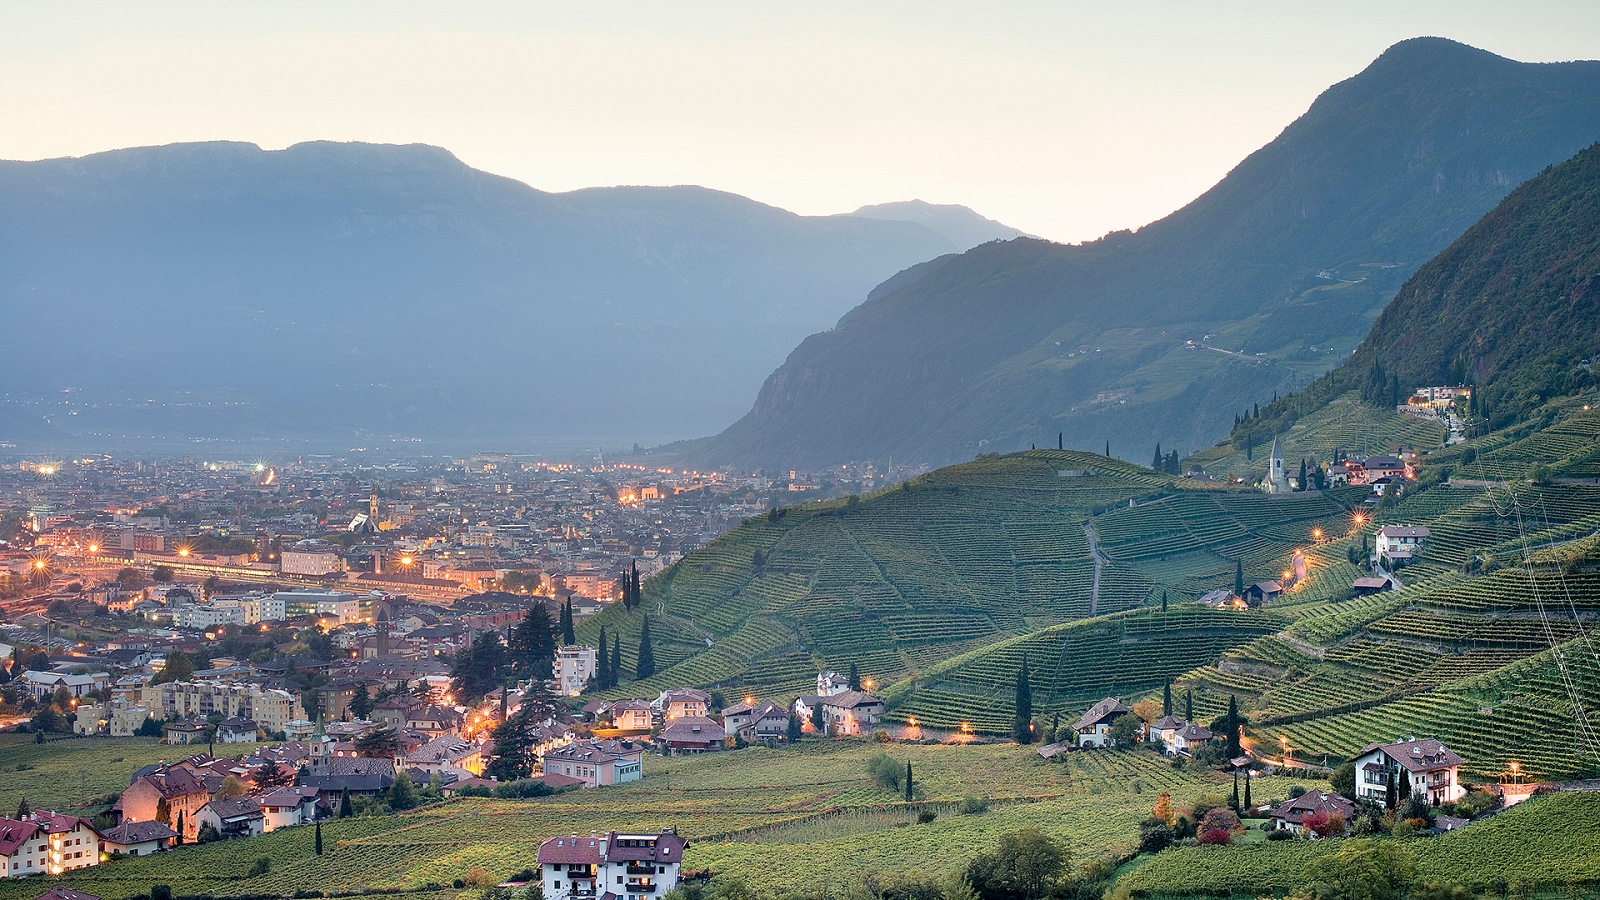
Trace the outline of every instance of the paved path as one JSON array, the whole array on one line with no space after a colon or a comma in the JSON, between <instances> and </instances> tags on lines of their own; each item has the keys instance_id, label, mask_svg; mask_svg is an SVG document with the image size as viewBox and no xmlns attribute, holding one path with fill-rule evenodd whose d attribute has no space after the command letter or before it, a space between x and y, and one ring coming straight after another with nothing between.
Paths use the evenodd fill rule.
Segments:
<instances>
[{"instance_id":1,"label":"paved path","mask_svg":"<svg viewBox=\"0 0 1600 900\"><path fill-rule=\"evenodd\" d=\"M1092 617L1097 615L1102 569L1105 560L1098 550L1097 541L1097 534L1091 520L1086 520L1084 524L1085 533L1094 563L1089 615Z\"/></svg>"}]
</instances>

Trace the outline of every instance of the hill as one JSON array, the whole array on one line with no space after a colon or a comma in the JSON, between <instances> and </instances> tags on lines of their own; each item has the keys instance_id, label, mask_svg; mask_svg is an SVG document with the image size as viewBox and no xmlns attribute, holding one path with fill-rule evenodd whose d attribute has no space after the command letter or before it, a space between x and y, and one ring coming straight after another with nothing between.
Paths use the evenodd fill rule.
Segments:
<instances>
[{"instance_id":1,"label":"hill","mask_svg":"<svg viewBox=\"0 0 1600 900\"><path fill-rule=\"evenodd\" d=\"M613 187L554 194L470 168L439 147L315 142L268 152L250 144L219 142L121 150L73 159L0 163L0 350L12 362L0 439L107 447L149 438L319 441L341 447L358 437L453 439L477 449L494 442L659 440L707 433L738 417L768 373L804 335L828 326L884 279L915 263L968 247L913 222L854 216L802 217L737 196L697 187Z\"/></svg>"},{"instance_id":2,"label":"hill","mask_svg":"<svg viewBox=\"0 0 1600 900\"><path fill-rule=\"evenodd\" d=\"M1368 398L1396 402L1393 385L1411 386L1473 383L1481 390L1472 408L1480 432L1522 424L1548 397L1577 394L1598 382L1592 365L1600 350L1600 157L1598 144L1529 180L1407 281L1347 363L1297 394L1266 406L1260 418L1238 424L1231 443L1262 442L1343 392L1360 390Z\"/></svg>"},{"instance_id":3,"label":"hill","mask_svg":"<svg viewBox=\"0 0 1600 900\"><path fill-rule=\"evenodd\" d=\"M812 468L861 459L946 463L989 450L1014 451L1065 433L1070 445L1099 450L1107 439L1118 454L1142 460L1154 444L1198 448L1226 435L1237 410L1296 389L1345 359L1407 276L1459 236L1521 182L1600 138L1600 63L1524 64L1442 39L1422 38L1395 45L1361 73L1326 90L1301 117L1195 201L1159 222L1074 247L1027 239L984 245L900 280L892 291L855 310L831 331L812 335L768 378L750 412L722 434L677 449L700 463Z\"/></svg>"}]
</instances>

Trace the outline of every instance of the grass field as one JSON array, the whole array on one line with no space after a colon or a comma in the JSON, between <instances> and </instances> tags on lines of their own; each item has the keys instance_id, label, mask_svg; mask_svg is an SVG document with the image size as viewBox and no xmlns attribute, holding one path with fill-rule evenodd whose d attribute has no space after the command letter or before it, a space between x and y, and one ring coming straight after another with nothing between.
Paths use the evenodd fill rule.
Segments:
<instances>
[{"instance_id":1,"label":"grass field","mask_svg":"<svg viewBox=\"0 0 1600 900\"><path fill-rule=\"evenodd\" d=\"M176 760L197 752L206 752L206 745L186 747L162 745L154 738L54 738L44 745L34 744L32 735L0 733L0 810L9 814L24 797L33 809L51 808L68 813L93 800L123 791L129 784L133 772L146 764ZM218 755L239 758L251 752L257 744L218 745Z\"/></svg>"},{"instance_id":2,"label":"grass field","mask_svg":"<svg viewBox=\"0 0 1600 900\"><path fill-rule=\"evenodd\" d=\"M1439 837L1410 839L1402 842L1414 858L1418 877L1458 884L1479 892L1489 889L1498 877L1513 883L1524 878L1534 888L1565 890L1567 884L1592 885L1600 882L1600 794L1573 793L1535 799L1492 818ZM1305 885L1304 869L1311 860L1339 850L1342 840L1263 842L1242 846L1177 848L1160 853L1119 881L1117 887L1136 897L1254 897L1283 894Z\"/></svg>"},{"instance_id":3,"label":"grass field","mask_svg":"<svg viewBox=\"0 0 1600 900\"><path fill-rule=\"evenodd\" d=\"M753 749L705 756L646 759L647 777L636 783L527 801L459 799L397 816L338 820L324 825L325 855L315 856L311 827L288 828L259 838L194 847L156 857L124 860L72 874L63 883L112 900L138 896L155 884L168 884L179 895L208 894L216 897L399 888L409 894L447 896L451 882L476 867L498 880L534 863L538 843L556 835L673 826L691 840L687 867L760 874L765 887L797 888L846 880L865 868L904 873L954 870L1006 831L1033 824L1069 842L1079 864L1131 846L1159 791L1169 791L1180 806L1202 793L1226 793L1228 783L1217 774L1175 769L1154 754L1111 751L1075 754L1065 762L1044 762L1029 748L1006 744L883 745L859 741L806 742L792 750ZM866 778L866 760L881 749L912 763L916 789L912 803ZM45 880L0 880L0 900L27 900L46 890ZM960 816L954 807L968 796L991 800L988 813ZM1257 784L1256 796L1285 795L1291 782L1273 778ZM260 856L273 860L266 876L244 877ZM89 759L107 751L73 748L63 757ZM932 824L909 824L923 808L938 813ZM15 747L0 751L2 765Z\"/></svg>"}]
</instances>

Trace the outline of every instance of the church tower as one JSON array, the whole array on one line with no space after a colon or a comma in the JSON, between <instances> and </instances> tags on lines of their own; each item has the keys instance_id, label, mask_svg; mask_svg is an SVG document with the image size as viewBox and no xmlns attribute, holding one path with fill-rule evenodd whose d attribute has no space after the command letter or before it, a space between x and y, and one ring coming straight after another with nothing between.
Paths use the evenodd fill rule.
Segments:
<instances>
[{"instance_id":1,"label":"church tower","mask_svg":"<svg viewBox=\"0 0 1600 900\"><path fill-rule=\"evenodd\" d=\"M1284 457L1280 439L1275 436L1271 451L1267 476L1264 480L1263 485L1269 493L1289 493L1290 487L1285 469Z\"/></svg>"}]
</instances>

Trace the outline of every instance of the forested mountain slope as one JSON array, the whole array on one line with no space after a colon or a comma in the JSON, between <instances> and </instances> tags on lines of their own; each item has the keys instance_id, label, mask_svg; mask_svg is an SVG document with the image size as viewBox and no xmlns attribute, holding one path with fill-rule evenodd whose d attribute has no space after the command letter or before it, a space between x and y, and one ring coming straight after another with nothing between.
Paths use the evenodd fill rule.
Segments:
<instances>
[{"instance_id":1,"label":"forested mountain slope","mask_svg":"<svg viewBox=\"0 0 1600 900\"><path fill-rule=\"evenodd\" d=\"M1027 239L985 245L911 274L844 318L837 329L808 337L767 380L753 409L725 433L675 449L709 464L818 466L859 459L944 463L991 449L1013 451L1066 434L1069 446L1099 450L1109 438L1114 453L1142 460L1155 443L1191 449L1224 436L1238 410L1301 386L1344 359L1407 276L1465 231L1519 183L1600 138L1600 63L1525 64L1442 39L1424 38L1397 44L1357 76L1329 88L1303 116L1197 200L1159 222L1074 247Z\"/></svg>"}]
</instances>

